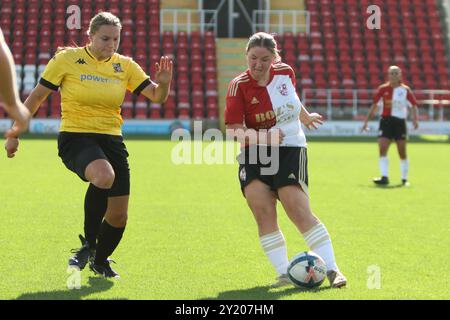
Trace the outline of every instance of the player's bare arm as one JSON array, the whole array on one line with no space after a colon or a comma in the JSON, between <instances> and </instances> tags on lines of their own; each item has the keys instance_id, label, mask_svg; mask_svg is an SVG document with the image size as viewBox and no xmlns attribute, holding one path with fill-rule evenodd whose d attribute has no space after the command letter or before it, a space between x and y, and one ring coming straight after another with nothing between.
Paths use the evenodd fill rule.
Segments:
<instances>
[{"instance_id":1,"label":"player's bare arm","mask_svg":"<svg viewBox=\"0 0 450 320\"><path fill-rule=\"evenodd\" d=\"M377 110L377 104L372 104L371 108L369 110L368 114L361 130L362 132L367 131L368 131L368 121L373 117Z\"/></svg>"},{"instance_id":2,"label":"player's bare arm","mask_svg":"<svg viewBox=\"0 0 450 320\"><path fill-rule=\"evenodd\" d=\"M35 114L41 105L52 91L39 83L32 91L24 103L25 106L31 115ZM13 158L18 149L19 142L18 135L21 132L17 122L15 122L10 130L5 133L6 140L5 143L5 148L8 158Z\"/></svg>"},{"instance_id":3,"label":"player's bare arm","mask_svg":"<svg viewBox=\"0 0 450 320\"><path fill-rule=\"evenodd\" d=\"M419 126L418 121L418 106L416 105L412 105L411 109L412 115L412 120L414 129L417 130Z\"/></svg>"},{"instance_id":4,"label":"player's bare arm","mask_svg":"<svg viewBox=\"0 0 450 320\"><path fill-rule=\"evenodd\" d=\"M4 107L11 118L17 122L15 134L19 134L27 129L30 117L30 114L20 100L17 88L14 67L14 61L11 53L4 39L2 32L0 28L0 73L2 76L2 80L0 83L0 101L3 101Z\"/></svg>"},{"instance_id":5,"label":"player's bare arm","mask_svg":"<svg viewBox=\"0 0 450 320\"><path fill-rule=\"evenodd\" d=\"M309 113L305 107L303 106L300 113L300 120L306 127L309 130L318 128L317 125L319 125L323 124L322 117L320 114L316 113Z\"/></svg>"},{"instance_id":6,"label":"player's bare arm","mask_svg":"<svg viewBox=\"0 0 450 320\"><path fill-rule=\"evenodd\" d=\"M170 83L172 79L173 69L173 62L166 56L161 57L160 62L155 63L155 79L156 83L153 82L140 92L146 97L152 101L156 103L164 103L169 95L170 87Z\"/></svg>"}]
</instances>

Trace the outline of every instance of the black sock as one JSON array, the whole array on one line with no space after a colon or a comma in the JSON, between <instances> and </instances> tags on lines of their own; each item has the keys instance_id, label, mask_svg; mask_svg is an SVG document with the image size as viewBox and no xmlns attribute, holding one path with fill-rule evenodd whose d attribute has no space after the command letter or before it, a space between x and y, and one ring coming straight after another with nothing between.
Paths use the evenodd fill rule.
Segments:
<instances>
[{"instance_id":1,"label":"black sock","mask_svg":"<svg viewBox=\"0 0 450 320\"><path fill-rule=\"evenodd\" d=\"M114 251L118 245L122 237L125 227L119 228L114 227L109 224L105 219L100 228L100 232L98 238L98 242L95 259L94 264L103 264L107 259Z\"/></svg>"},{"instance_id":2,"label":"black sock","mask_svg":"<svg viewBox=\"0 0 450 320\"><path fill-rule=\"evenodd\" d=\"M84 210L85 208L85 215L84 230L86 239L91 249L95 249L98 235L100 230L100 226L107 209L108 195L109 190L97 188L93 184L89 184L85 197Z\"/></svg>"}]
</instances>

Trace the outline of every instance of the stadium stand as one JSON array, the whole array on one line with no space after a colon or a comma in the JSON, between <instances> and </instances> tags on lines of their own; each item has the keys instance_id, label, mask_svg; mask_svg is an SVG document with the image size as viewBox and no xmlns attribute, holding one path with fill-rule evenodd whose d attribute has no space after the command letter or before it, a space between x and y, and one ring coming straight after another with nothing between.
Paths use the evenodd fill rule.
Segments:
<instances>
[{"instance_id":1,"label":"stadium stand","mask_svg":"<svg viewBox=\"0 0 450 320\"><path fill-rule=\"evenodd\" d=\"M296 38L290 34L284 35L283 49L286 55L302 56L301 61L297 66L300 74L311 75L308 68L314 69L313 76L317 75L319 79L325 78L325 86L341 88L346 87L363 88L376 86L384 79L387 65L396 64L404 69L407 81L416 89L447 88L449 75L440 18L435 0L425 1L368 1L364 0L356 1L318 1L306 0L306 9L311 12L311 35L299 34ZM377 4L382 10L382 23L386 25L380 30L371 30L365 27L368 14L365 9L372 4ZM298 46L294 47L296 39ZM302 68L305 64L306 71ZM358 81L357 75L361 76Z\"/></svg>"},{"instance_id":2,"label":"stadium stand","mask_svg":"<svg viewBox=\"0 0 450 320\"><path fill-rule=\"evenodd\" d=\"M386 71L389 65L395 64L401 67L404 72L404 81L414 89L449 89L449 72L445 44L437 0L415 0L383 1L351 0L321 1L305 0L306 9L311 13L310 34L301 33L297 34L285 33L278 37L282 44L284 60L295 67L299 78L298 84L299 90L314 88L347 89L357 89L377 88L385 79ZM382 15L382 30L371 30L366 27L366 21L370 14L366 12L367 6L376 4L380 7ZM344 104L352 102L352 94L349 90L345 93L333 90L334 100L341 98ZM326 98L322 92L316 90L308 93L310 98ZM370 104L370 93L362 93L363 100ZM445 97L434 97L450 100L447 94Z\"/></svg>"},{"instance_id":3,"label":"stadium stand","mask_svg":"<svg viewBox=\"0 0 450 320\"><path fill-rule=\"evenodd\" d=\"M372 93L369 89L374 89L385 80L385 73L389 65L397 63L404 71L404 81L414 89L449 89L448 48L444 47L447 38L440 23L443 18L439 9L439 0L399 0L395 1L343 0L305 0L301 7L310 12L310 34L286 32L276 36L281 45L283 60L293 66L298 78L298 90L312 107L322 105L329 98L351 108L355 97L352 91L358 88L358 100L369 104ZM154 104L143 98L127 94L122 108L123 118L150 119L170 119L174 118L217 119L219 115L216 46L215 34L210 31L165 31L160 33L160 8L163 4L158 0L39 0L0 1L0 24L14 55L18 82L23 100L37 82L44 67L59 46L68 45L84 45L88 40L87 35L79 30L68 30L66 23L68 6L77 5L81 8L82 30L86 30L90 19L97 11L108 10L119 16L123 24L120 53L131 56L152 76L152 67L162 54L171 56L174 60L175 71L169 98L164 105ZM376 3L382 10L382 30L370 30L365 26L368 15L366 7ZM60 94L53 94L38 112L37 117L58 117L60 113ZM450 102L450 95L434 95L433 99ZM419 100L430 97L419 93ZM282 3L277 1L278 9L283 8ZM188 1L192 7L196 1ZM170 7L170 0L166 6Z\"/></svg>"}]
</instances>

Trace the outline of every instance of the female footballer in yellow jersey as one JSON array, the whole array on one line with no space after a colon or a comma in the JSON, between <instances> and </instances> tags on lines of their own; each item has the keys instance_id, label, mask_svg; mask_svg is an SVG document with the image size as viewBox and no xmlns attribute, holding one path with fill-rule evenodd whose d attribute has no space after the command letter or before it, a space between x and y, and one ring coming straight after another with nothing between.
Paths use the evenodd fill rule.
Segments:
<instances>
[{"instance_id":1,"label":"female footballer in yellow jersey","mask_svg":"<svg viewBox=\"0 0 450 320\"><path fill-rule=\"evenodd\" d=\"M109 12L101 12L91 19L88 32L90 41L85 47L75 48L64 48L50 60L38 84L24 103L33 115L50 93L59 89L61 93L61 126L58 138L58 153L66 167L75 173L82 179L90 183L85 198L85 222L84 227L85 237L79 235L82 245L69 260L69 266L82 270L89 260L91 271L106 277L118 277L117 273L112 269L108 258L119 244L126 226L130 185L130 176L127 158L128 154L121 133L121 125L123 121L120 114L120 108L127 89L137 95L142 94L154 102L164 102L167 98L172 77L173 62L166 57L161 57L160 62L155 64L155 82L130 58L116 53L120 41L121 21ZM8 138L5 145L8 157L12 157L17 150L19 138Z\"/></svg>"}]
</instances>

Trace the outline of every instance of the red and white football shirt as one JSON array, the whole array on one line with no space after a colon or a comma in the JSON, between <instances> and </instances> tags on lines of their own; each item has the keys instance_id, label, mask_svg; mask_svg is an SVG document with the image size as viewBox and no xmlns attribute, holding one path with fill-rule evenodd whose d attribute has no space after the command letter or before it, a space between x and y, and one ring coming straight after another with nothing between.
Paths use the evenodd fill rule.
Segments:
<instances>
[{"instance_id":1,"label":"red and white football shirt","mask_svg":"<svg viewBox=\"0 0 450 320\"><path fill-rule=\"evenodd\" d=\"M282 130L285 136L280 146L306 146L306 139L299 118L300 113L303 106L296 92L296 80L294 72L289 65L282 63L271 65L269 83L265 86L258 85L256 80L251 77L249 69L235 78L230 83L226 98L225 119L225 124L245 124L246 127L257 130L265 129L278 128Z\"/></svg>"},{"instance_id":2,"label":"red and white football shirt","mask_svg":"<svg viewBox=\"0 0 450 320\"><path fill-rule=\"evenodd\" d=\"M401 83L400 86L393 88L389 83L385 83L379 87L377 92L374 98L373 102L383 109L381 115L383 117L392 116L397 117L403 119L407 119L407 108L417 104L416 99L411 89L407 86Z\"/></svg>"}]
</instances>

